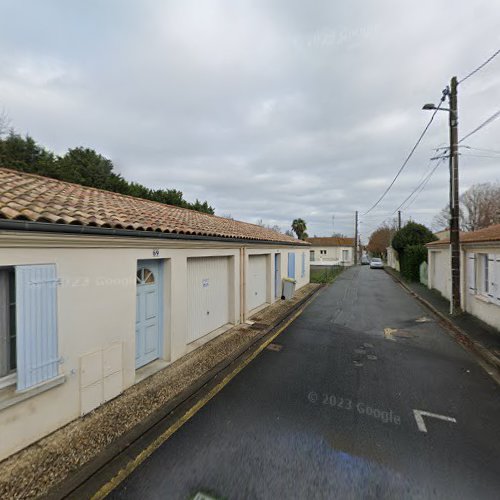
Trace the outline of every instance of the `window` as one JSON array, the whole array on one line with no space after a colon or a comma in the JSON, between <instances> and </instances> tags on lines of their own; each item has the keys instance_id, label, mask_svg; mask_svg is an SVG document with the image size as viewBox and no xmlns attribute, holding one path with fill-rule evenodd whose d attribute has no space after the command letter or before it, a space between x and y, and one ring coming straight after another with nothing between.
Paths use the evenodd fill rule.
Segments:
<instances>
[{"instance_id":1,"label":"window","mask_svg":"<svg viewBox=\"0 0 500 500\"><path fill-rule=\"evenodd\" d=\"M349 261L349 250L342 250L342 260L345 262Z\"/></svg>"},{"instance_id":2,"label":"window","mask_svg":"<svg viewBox=\"0 0 500 500\"><path fill-rule=\"evenodd\" d=\"M0 270L0 378L8 375L12 373L16 370L16 322L15 273L14 268L4 268Z\"/></svg>"},{"instance_id":3,"label":"window","mask_svg":"<svg viewBox=\"0 0 500 500\"><path fill-rule=\"evenodd\" d=\"M13 372L17 374L17 390L24 390L56 377L59 364L57 334L57 286L56 267L52 263L42 265L28 265L9 268L0 268L0 387L7 385L6 380L11 380Z\"/></svg>"},{"instance_id":4,"label":"window","mask_svg":"<svg viewBox=\"0 0 500 500\"><path fill-rule=\"evenodd\" d=\"M136 279L136 283L139 284L154 284L155 280L155 279L154 275L152 271L146 268L139 268L137 271Z\"/></svg>"},{"instance_id":5,"label":"window","mask_svg":"<svg viewBox=\"0 0 500 500\"><path fill-rule=\"evenodd\" d=\"M320 254L322 255L326 255L327 251L325 250L320 250Z\"/></svg>"},{"instance_id":6,"label":"window","mask_svg":"<svg viewBox=\"0 0 500 500\"><path fill-rule=\"evenodd\" d=\"M301 277L304 278L305 276L305 257L306 255L304 251L302 254L301 271Z\"/></svg>"}]
</instances>

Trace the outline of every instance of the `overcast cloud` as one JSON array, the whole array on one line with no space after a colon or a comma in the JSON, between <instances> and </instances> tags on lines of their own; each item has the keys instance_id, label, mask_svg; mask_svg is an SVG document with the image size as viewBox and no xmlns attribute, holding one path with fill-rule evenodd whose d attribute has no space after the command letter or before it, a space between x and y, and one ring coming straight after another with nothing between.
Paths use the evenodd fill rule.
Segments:
<instances>
[{"instance_id":1,"label":"overcast cloud","mask_svg":"<svg viewBox=\"0 0 500 500\"><path fill-rule=\"evenodd\" d=\"M500 47L500 3L491 0L349 1L214 1L210 0L148 1L46 1L1 0L0 35L0 103L19 132L28 132L41 143L59 153L78 145L92 147L110 158L124 177L156 188L171 187L182 190L187 200L205 199L216 208L216 213L255 223L258 218L287 230L293 217L306 219L310 235L331 235L334 215L335 230L352 235L354 211L366 212L390 182L430 116L421 106L437 99L452 75L464 76ZM362 218L361 232L365 237L403 201L427 170L432 149L448 141L447 114L440 113L414 158L387 197L368 217ZM500 57L459 88L460 137L500 109ZM428 224L448 199L448 177L446 164L442 165L403 216ZM499 180L498 160L461 157L461 189L475 182ZM499 150L500 119L467 141L470 146Z\"/></svg>"}]
</instances>

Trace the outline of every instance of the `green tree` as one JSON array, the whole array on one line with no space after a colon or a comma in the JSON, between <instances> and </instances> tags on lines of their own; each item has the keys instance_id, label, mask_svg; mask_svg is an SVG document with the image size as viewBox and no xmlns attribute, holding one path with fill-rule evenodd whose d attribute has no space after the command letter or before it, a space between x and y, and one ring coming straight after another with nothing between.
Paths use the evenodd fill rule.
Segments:
<instances>
[{"instance_id":1,"label":"green tree","mask_svg":"<svg viewBox=\"0 0 500 500\"><path fill-rule=\"evenodd\" d=\"M405 247L412 245L424 245L437 239L430 229L423 225L410 221L406 225L395 233L392 240L392 247L400 254L404 251Z\"/></svg>"},{"instance_id":2,"label":"green tree","mask_svg":"<svg viewBox=\"0 0 500 500\"><path fill-rule=\"evenodd\" d=\"M79 147L68 150L64 156L58 158L57 165L57 169L59 177L67 181L93 187L98 187L104 189L109 189L112 187L117 187L116 179L114 179L113 166L112 162L92 149Z\"/></svg>"},{"instance_id":3,"label":"green tree","mask_svg":"<svg viewBox=\"0 0 500 500\"><path fill-rule=\"evenodd\" d=\"M174 189L161 189L153 190L138 183L128 181L114 171L114 166L111 160L98 153L94 149L79 147L70 149L63 156L57 157L50 151L38 144L29 136L23 137L12 130L5 136L5 130L6 119L1 115L0 120L0 166L50 177L87 186L99 188L150 200L191 209L210 214L214 214L214 208L206 201L202 202L197 199L194 203L190 203L185 200L181 191Z\"/></svg>"},{"instance_id":4,"label":"green tree","mask_svg":"<svg viewBox=\"0 0 500 500\"><path fill-rule=\"evenodd\" d=\"M401 229L394 234L392 241L392 247L398 252L399 256L401 272L404 277L410 280L418 281L419 277L419 267L422 261L427 260L427 252L425 246L428 243L437 239L436 237L426 226L410 221Z\"/></svg>"},{"instance_id":5,"label":"green tree","mask_svg":"<svg viewBox=\"0 0 500 500\"><path fill-rule=\"evenodd\" d=\"M36 143L29 135L23 137L11 130L7 136L0 140L0 165L9 168L53 177L56 169L56 162L54 154Z\"/></svg>"},{"instance_id":6,"label":"green tree","mask_svg":"<svg viewBox=\"0 0 500 500\"><path fill-rule=\"evenodd\" d=\"M297 236L297 238L302 240L303 239L307 236L306 231L307 227L306 223L303 219L299 218L295 218L297 219L294 219L291 225L292 230L294 231Z\"/></svg>"}]
</instances>

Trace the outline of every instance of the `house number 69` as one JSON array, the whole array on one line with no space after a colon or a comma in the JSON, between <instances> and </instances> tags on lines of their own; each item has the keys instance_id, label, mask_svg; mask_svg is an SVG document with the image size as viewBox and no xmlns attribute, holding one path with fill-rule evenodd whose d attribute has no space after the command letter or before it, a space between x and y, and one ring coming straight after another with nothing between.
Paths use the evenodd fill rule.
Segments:
<instances>
[{"instance_id":1,"label":"house number 69","mask_svg":"<svg viewBox=\"0 0 500 500\"><path fill-rule=\"evenodd\" d=\"M159 256L159 249L153 249L153 257L155 257Z\"/></svg>"}]
</instances>

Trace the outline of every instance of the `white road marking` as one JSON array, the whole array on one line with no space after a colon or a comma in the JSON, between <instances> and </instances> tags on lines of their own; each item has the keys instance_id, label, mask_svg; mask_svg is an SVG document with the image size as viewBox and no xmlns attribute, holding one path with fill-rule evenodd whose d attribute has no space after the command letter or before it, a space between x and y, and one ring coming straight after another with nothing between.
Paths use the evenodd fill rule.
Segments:
<instances>
[{"instance_id":1,"label":"white road marking","mask_svg":"<svg viewBox=\"0 0 500 500\"><path fill-rule=\"evenodd\" d=\"M445 421L456 423L457 422L455 418L441 415L425 411L413 409L413 410L419 431L423 432L427 432L427 428L424 421L423 417L430 417L438 419Z\"/></svg>"},{"instance_id":2,"label":"white road marking","mask_svg":"<svg viewBox=\"0 0 500 500\"><path fill-rule=\"evenodd\" d=\"M388 328L384 328L384 335L385 339L394 341L396 340L393 336L392 334L397 332L397 329Z\"/></svg>"},{"instance_id":3,"label":"white road marking","mask_svg":"<svg viewBox=\"0 0 500 500\"><path fill-rule=\"evenodd\" d=\"M425 316L424 316L422 317L421 317L415 320L415 321L419 323L429 322L433 321L431 319Z\"/></svg>"}]
</instances>

